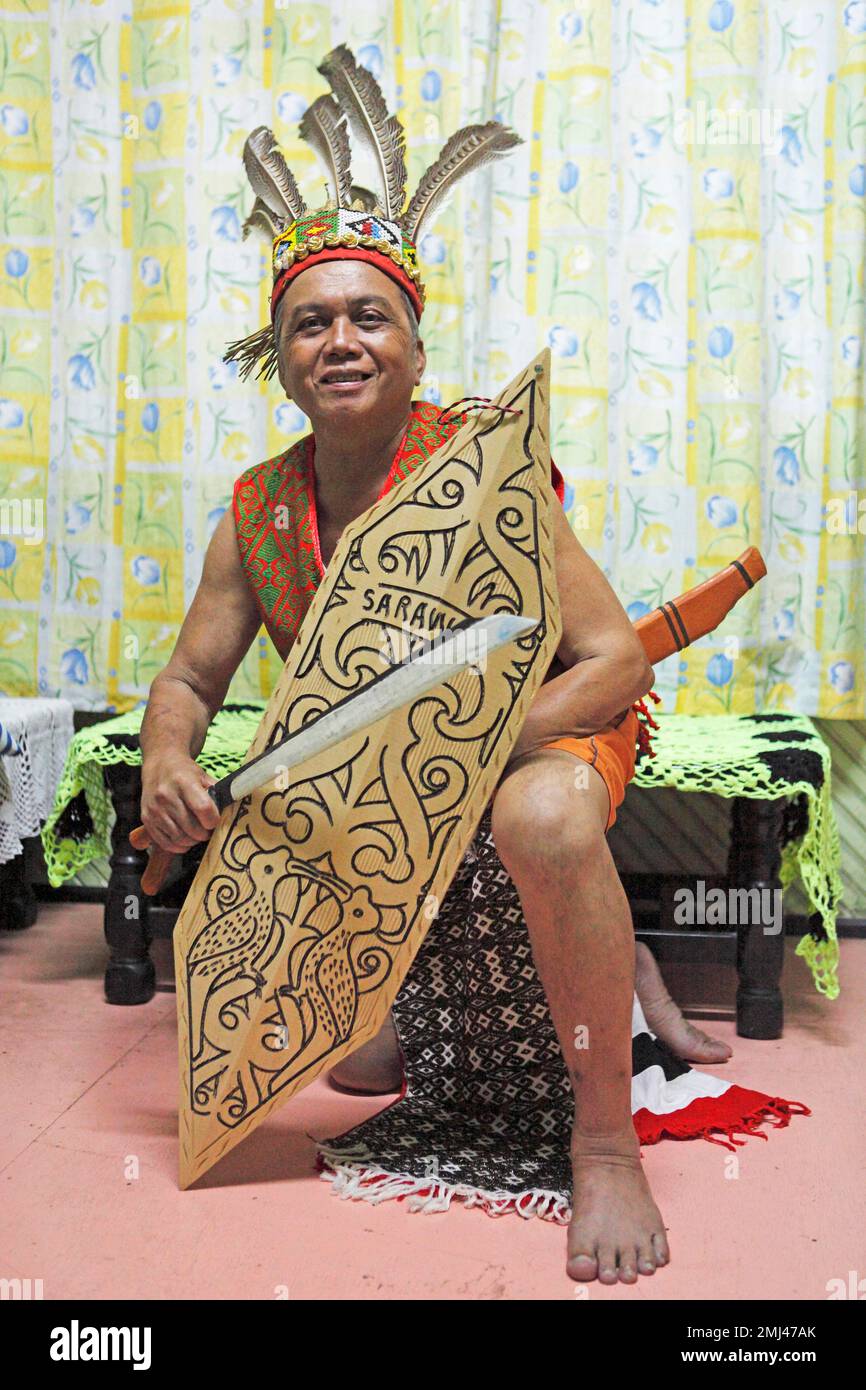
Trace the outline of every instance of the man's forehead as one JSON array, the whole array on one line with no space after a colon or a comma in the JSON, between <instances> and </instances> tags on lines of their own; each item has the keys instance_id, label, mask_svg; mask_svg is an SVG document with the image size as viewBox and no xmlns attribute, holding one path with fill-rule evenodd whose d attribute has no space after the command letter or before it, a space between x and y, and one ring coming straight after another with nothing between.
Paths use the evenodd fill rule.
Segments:
<instances>
[{"instance_id":1,"label":"man's forehead","mask_svg":"<svg viewBox=\"0 0 866 1390\"><path fill-rule=\"evenodd\" d=\"M382 294L374 291L346 295L341 289L330 295L319 293L310 298L303 299L296 303L287 306L293 316L313 310L329 309L344 302L351 308L356 308L366 304L375 304L384 307L395 307L389 298Z\"/></svg>"},{"instance_id":2,"label":"man's forehead","mask_svg":"<svg viewBox=\"0 0 866 1390\"><path fill-rule=\"evenodd\" d=\"M309 267L287 289L285 295L286 307L293 315L303 309L328 307L346 303L354 307L360 302L377 302L381 305L397 308L400 302L400 289L377 268L358 261L338 261Z\"/></svg>"}]
</instances>

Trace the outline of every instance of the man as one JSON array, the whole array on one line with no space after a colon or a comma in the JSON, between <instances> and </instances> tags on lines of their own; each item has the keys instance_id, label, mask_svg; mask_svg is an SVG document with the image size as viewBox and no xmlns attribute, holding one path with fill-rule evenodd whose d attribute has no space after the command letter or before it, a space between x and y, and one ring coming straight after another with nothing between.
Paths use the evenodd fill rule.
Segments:
<instances>
[{"instance_id":1,"label":"man","mask_svg":"<svg viewBox=\"0 0 866 1390\"><path fill-rule=\"evenodd\" d=\"M403 212L401 133L381 120L381 93L345 49L337 49L320 67L350 109L360 89L380 133L383 190L375 206L350 184L338 110L330 97L315 102L300 128L305 138L324 140L337 199L310 217L268 131L253 132L244 159L274 246L273 326L231 349L251 361L267 350L287 396L311 419L310 443L246 472L235 486L235 508L223 517L208 548L202 578L168 666L154 681L141 731L143 762L142 820L153 845L177 854L208 837L220 818L205 789L211 780L195 763L208 727L263 619L281 656L286 657L304 610L345 526L374 503L393 481L408 449L435 432L436 410L411 399L425 372L426 355L416 326L424 304L414 249L422 220L453 175L517 141L495 122L457 132ZM629 909L605 837L634 769L636 718L631 705L651 688L653 674L631 623L604 576L578 543L560 506L553 506L555 562L563 628L556 662L532 704L492 804L495 846L520 895L537 965L571 1080L575 1102L572 1153L574 1195L567 1270L574 1279L633 1282L670 1259L664 1227L643 1173L631 1113L631 1023L636 951ZM270 552L262 547L263 509L289 468L296 509L293 551L268 530ZM337 1069L343 1081L381 1074L394 1038L387 1028L357 1063ZM285 211L274 223L266 206L276 187ZM687 1046L678 1010L667 1026ZM590 1046L575 1050L576 1029L585 1028ZM589 769L586 778L575 776L576 758Z\"/></svg>"},{"instance_id":2,"label":"man","mask_svg":"<svg viewBox=\"0 0 866 1390\"><path fill-rule=\"evenodd\" d=\"M573 1155L575 1186L574 1214L569 1237L569 1273L576 1278L631 1282L669 1259L664 1229L643 1174L630 1109L630 1025L634 979L634 941L629 911L604 835L612 814L608 785L594 766L588 769L589 787L577 786L573 753L544 746L561 738L610 737L611 720L652 686L652 673L627 615L557 507L555 529L557 578L564 630L558 656L566 670L546 681L530 710L494 800L493 823L497 849L520 894L538 967L574 1085L576 1108ZM315 498L321 559L326 565L345 526L377 499L406 430L413 392L426 370L424 347L410 322L408 301L391 279L364 262L336 261L309 268L288 287L281 303L279 377L287 395L310 417L315 441ZM233 515L227 511L209 546L200 583L169 664L153 683L141 733L143 756L142 821L156 846L177 853L208 837L220 817L205 790L211 780L194 762L234 674L261 625L261 612L240 560ZM572 1041L579 1025L588 1028L590 1047L576 1053Z\"/></svg>"}]
</instances>

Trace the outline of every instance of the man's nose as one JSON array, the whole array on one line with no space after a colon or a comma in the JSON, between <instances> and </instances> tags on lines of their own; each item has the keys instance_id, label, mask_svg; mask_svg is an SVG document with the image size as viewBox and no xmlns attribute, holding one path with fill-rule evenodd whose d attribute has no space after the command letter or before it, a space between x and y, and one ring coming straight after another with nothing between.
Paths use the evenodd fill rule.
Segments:
<instances>
[{"instance_id":1,"label":"man's nose","mask_svg":"<svg viewBox=\"0 0 866 1390\"><path fill-rule=\"evenodd\" d=\"M332 321L327 335L325 347L326 352L343 354L348 352L357 351L358 347L356 326L349 316L336 315Z\"/></svg>"}]
</instances>

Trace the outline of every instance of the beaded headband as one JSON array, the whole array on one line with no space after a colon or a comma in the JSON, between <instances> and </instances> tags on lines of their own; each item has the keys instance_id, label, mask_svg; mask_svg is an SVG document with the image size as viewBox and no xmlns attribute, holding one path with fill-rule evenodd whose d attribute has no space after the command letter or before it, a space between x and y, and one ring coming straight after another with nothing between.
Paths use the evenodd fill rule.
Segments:
<instances>
[{"instance_id":1,"label":"beaded headband","mask_svg":"<svg viewBox=\"0 0 866 1390\"><path fill-rule=\"evenodd\" d=\"M387 275L406 292L420 320L426 294L419 275L417 246L421 230L461 178L521 143L520 137L497 121L464 127L452 135L421 179L406 208L405 131L388 109L378 83L343 44L324 57L318 68L333 90L312 102L299 125L299 136L311 145L326 170L329 199L323 208L310 212L269 128L260 126L249 135L242 158L256 200L242 230L245 238L253 228L267 235L272 244L271 323L246 338L230 344L223 361L239 361L242 380L262 358L257 375L269 380L278 368L278 350L272 325L276 307L288 284L307 267L331 260L365 260ZM357 148L372 155L378 183L373 192L351 182L349 128Z\"/></svg>"}]
</instances>

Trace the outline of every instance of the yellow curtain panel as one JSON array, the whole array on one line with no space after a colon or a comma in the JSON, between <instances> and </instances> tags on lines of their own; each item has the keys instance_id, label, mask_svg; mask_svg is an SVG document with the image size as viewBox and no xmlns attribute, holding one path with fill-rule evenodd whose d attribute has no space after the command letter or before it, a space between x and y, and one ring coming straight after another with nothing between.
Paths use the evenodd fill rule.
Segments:
<instances>
[{"instance_id":1,"label":"yellow curtain panel","mask_svg":"<svg viewBox=\"0 0 866 1390\"><path fill-rule=\"evenodd\" d=\"M864 256L866 252L866 0L818 0L805 8L776 0L653 0L531 3L435 0L328 4L243 0L169 4L3 0L0 88L0 690L9 695L65 695L80 708L126 710L140 703L171 650L200 573L204 551L242 470L287 448L308 426L274 382L243 384L221 359L226 345L267 321L268 247L240 230L252 201L239 156L250 128L270 124L313 201L324 180L296 132L303 110L326 87L315 66L341 41L376 75L408 130L410 184L458 124L498 116L526 137L516 153L465 185L419 245L430 296L422 327L430 361L421 394L444 405L468 393L493 394L545 345L553 351L553 454L566 479L570 522L635 618L702 579L754 542L765 553L770 575L715 634L657 672L664 710L700 713L780 710L851 719L866 717L866 438L864 434ZM230 699L268 696L280 665L262 632L232 684Z\"/></svg>"}]
</instances>

